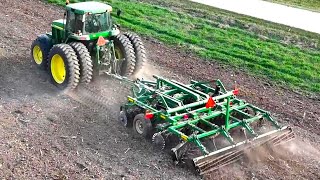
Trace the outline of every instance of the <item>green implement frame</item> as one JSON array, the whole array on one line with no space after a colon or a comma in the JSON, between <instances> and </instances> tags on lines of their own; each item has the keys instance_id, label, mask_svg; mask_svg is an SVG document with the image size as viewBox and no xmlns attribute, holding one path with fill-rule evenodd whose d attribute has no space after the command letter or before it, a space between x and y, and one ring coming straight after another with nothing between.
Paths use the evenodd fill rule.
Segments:
<instances>
[{"instance_id":1,"label":"green implement frame","mask_svg":"<svg viewBox=\"0 0 320 180\"><path fill-rule=\"evenodd\" d=\"M132 89L133 95L128 97L128 102L125 107L128 109L132 107L139 107L141 112L146 113L146 120L151 122L155 135L159 136L168 137L168 135L174 136L179 138L178 145L171 149L175 159L179 161L185 157L185 151L180 150L192 146L199 150L200 156L196 157L192 157L194 164L200 174L206 173L231 162L241 157L245 149L249 149L258 144L261 145L271 142L271 144L279 144L279 138L284 142L293 138L294 136L290 128L281 126L277 121L270 116L270 113L244 101L237 98L238 88L228 92L220 80L205 82L192 81L188 85L172 80L168 80L154 75L155 81L136 80ZM224 139L229 145L220 146L213 143L216 138ZM209 99L214 103L208 106ZM214 144L214 148L207 144ZM269 130L265 131L267 125ZM213 88L210 84L214 84ZM235 132L241 132L241 136L240 134Z\"/></svg>"}]
</instances>

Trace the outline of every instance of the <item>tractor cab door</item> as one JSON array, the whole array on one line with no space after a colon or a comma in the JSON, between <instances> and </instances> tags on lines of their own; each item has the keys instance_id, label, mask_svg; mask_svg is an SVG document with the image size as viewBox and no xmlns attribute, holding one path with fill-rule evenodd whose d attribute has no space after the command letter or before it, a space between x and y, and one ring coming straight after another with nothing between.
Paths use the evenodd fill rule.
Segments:
<instances>
[{"instance_id":1,"label":"tractor cab door","mask_svg":"<svg viewBox=\"0 0 320 180\"><path fill-rule=\"evenodd\" d=\"M81 14L76 14L71 10L69 11L67 11L66 32L66 38L71 34L78 34L83 33L84 24L83 15Z\"/></svg>"}]
</instances>

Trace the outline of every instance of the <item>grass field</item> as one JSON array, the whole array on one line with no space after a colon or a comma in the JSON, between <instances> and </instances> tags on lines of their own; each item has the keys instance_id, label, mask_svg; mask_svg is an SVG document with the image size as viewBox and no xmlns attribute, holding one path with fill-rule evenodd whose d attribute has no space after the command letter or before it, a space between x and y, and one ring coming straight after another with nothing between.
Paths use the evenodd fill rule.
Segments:
<instances>
[{"instance_id":1,"label":"grass field","mask_svg":"<svg viewBox=\"0 0 320 180\"><path fill-rule=\"evenodd\" d=\"M181 0L158 1L144 0L143 2L133 1L120 1L112 0L112 6L116 9L120 8L124 12L121 18L115 18L116 22L140 34L157 38L169 45L182 47L180 48L184 50L190 51L202 58L209 60L217 60L222 63L231 65L235 68L242 69L256 76L267 78L278 84L292 88L316 93L320 92L320 51L318 47L319 39L316 35L284 27L242 16L190 3L188 4ZM64 4L65 0L47 0L52 3ZM194 10L198 6L199 10ZM189 7L192 4L193 8Z\"/></svg>"},{"instance_id":2,"label":"grass field","mask_svg":"<svg viewBox=\"0 0 320 180\"><path fill-rule=\"evenodd\" d=\"M320 12L320 0L265 0L272 2L286 5L301 8L316 11Z\"/></svg>"}]
</instances>

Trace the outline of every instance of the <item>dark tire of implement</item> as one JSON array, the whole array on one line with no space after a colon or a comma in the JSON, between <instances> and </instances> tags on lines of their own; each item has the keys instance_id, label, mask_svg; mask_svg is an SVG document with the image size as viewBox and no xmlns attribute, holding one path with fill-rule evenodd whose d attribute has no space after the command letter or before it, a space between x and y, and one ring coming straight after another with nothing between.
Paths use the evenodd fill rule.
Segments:
<instances>
[{"instance_id":1,"label":"dark tire of implement","mask_svg":"<svg viewBox=\"0 0 320 180\"><path fill-rule=\"evenodd\" d=\"M68 44L74 49L74 50L76 54L79 61L80 67L80 83L88 84L91 82L93 75L93 66L91 57L89 52L87 48L83 43L79 42L72 42Z\"/></svg>"},{"instance_id":2,"label":"dark tire of implement","mask_svg":"<svg viewBox=\"0 0 320 180\"><path fill-rule=\"evenodd\" d=\"M128 122L128 118L126 114L125 110L121 110L119 114L119 117L118 118L121 125L125 127L129 127Z\"/></svg>"},{"instance_id":3,"label":"dark tire of implement","mask_svg":"<svg viewBox=\"0 0 320 180\"><path fill-rule=\"evenodd\" d=\"M117 59L122 58L126 59L125 60L121 65L120 71L120 75L125 76L129 76L133 74L135 66L135 55L133 46L129 39L124 35L123 34L119 34L110 38L113 40L116 53L116 57Z\"/></svg>"},{"instance_id":4,"label":"dark tire of implement","mask_svg":"<svg viewBox=\"0 0 320 180\"><path fill-rule=\"evenodd\" d=\"M141 113L142 114L138 114L134 117L133 124L133 130L136 135L145 137L146 138L150 138L153 130L152 127L151 121L150 120L145 118L145 115ZM141 127L137 127L140 125L142 125ZM140 128L142 129L139 129Z\"/></svg>"},{"instance_id":5,"label":"dark tire of implement","mask_svg":"<svg viewBox=\"0 0 320 180\"><path fill-rule=\"evenodd\" d=\"M121 106L120 109L119 117L118 118L121 125L128 128L128 127L132 127L133 123L133 118L131 114L129 113L128 113L127 109L123 106Z\"/></svg>"},{"instance_id":6,"label":"dark tire of implement","mask_svg":"<svg viewBox=\"0 0 320 180\"><path fill-rule=\"evenodd\" d=\"M141 39L137 34L130 32L123 33L128 37L132 44L135 52L136 60L135 58L136 62L134 72L134 74L137 74L143 67L147 61L146 51L143 43Z\"/></svg>"},{"instance_id":7,"label":"dark tire of implement","mask_svg":"<svg viewBox=\"0 0 320 180\"><path fill-rule=\"evenodd\" d=\"M122 125L126 127L131 127L133 126L133 122L134 118L137 114L140 114L143 110L140 108L136 106L127 107L123 106L122 106L120 108L119 120Z\"/></svg>"},{"instance_id":8,"label":"dark tire of implement","mask_svg":"<svg viewBox=\"0 0 320 180\"><path fill-rule=\"evenodd\" d=\"M31 57L33 58L33 62L41 69L42 69L46 70L47 68L48 62L48 58L49 52L52 46L51 40L47 35L43 34L41 35L39 35L33 42L31 46ZM35 48L39 46L41 53L40 61L37 62L35 56L39 55L35 52Z\"/></svg>"},{"instance_id":9,"label":"dark tire of implement","mask_svg":"<svg viewBox=\"0 0 320 180\"><path fill-rule=\"evenodd\" d=\"M50 51L48 58L49 61L48 64L50 76L53 83L57 87L62 90L72 90L76 88L79 82L80 78L80 68L76 53L75 52L71 46L67 44L56 44L58 45L54 45ZM52 66L52 60L55 55L59 55L62 59L65 67L65 76L61 82L57 82L54 78L53 75L52 70L54 70Z\"/></svg>"}]
</instances>

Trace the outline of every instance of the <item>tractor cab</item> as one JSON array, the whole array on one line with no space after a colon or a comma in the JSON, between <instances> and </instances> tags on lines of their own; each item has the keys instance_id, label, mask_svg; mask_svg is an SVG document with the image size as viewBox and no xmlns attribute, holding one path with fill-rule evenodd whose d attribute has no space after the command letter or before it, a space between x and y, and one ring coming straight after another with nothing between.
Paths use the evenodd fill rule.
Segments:
<instances>
[{"instance_id":1,"label":"tractor cab","mask_svg":"<svg viewBox=\"0 0 320 180\"><path fill-rule=\"evenodd\" d=\"M84 2L80 3L70 4L66 6L67 14L66 30L71 33L80 34L88 34L101 32L111 30L112 26L111 15L112 7L106 4L97 2Z\"/></svg>"},{"instance_id":2,"label":"tractor cab","mask_svg":"<svg viewBox=\"0 0 320 180\"><path fill-rule=\"evenodd\" d=\"M111 35L112 25L111 15L112 7L106 4L97 2L80 2L82 3L67 4L66 7L65 19L56 20L52 22L52 35L54 40L55 38L58 42L55 43L61 43L65 41L69 38L80 40L92 40L87 35L92 35L94 40L95 34L99 33L104 32L102 36L106 37L107 36ZM101 34L98 35L101 36Z\"/></svg>"}]
</instances>

